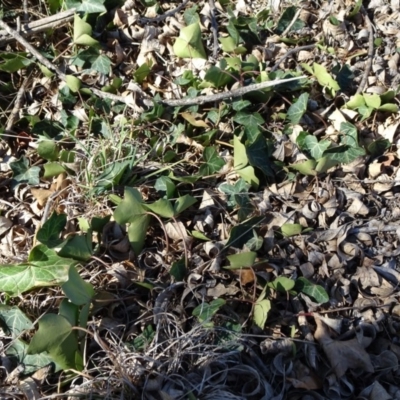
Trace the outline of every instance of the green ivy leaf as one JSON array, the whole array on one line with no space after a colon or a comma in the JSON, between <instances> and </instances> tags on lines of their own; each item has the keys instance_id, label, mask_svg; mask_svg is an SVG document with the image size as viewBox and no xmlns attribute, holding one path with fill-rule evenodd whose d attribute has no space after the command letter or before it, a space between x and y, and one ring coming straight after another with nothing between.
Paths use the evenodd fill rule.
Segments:
<instances>
[{"instance_id":1,"label":"green ivy leaf","mask_svg":"<svg viewBox=\"0 0 400 400\"><path fill-rule=\"evenodd\" d=\"M19 160L10 163L10 167L13 172L13 181L14 185L25 183L31 185L35 186L40 184L39 176L40 172L40 168L36 166L29 168L29 161L26 157L22 156Z\"/></svg>"},{"instance_id":2,"label":"green ivy leaf","mask_svg":"<svg viewBox=\"0 0 400 400\"><path fill-rule=\"evenodd\" d=\"M42 140L44 141L40 141L37 150L39 156L47 160L53 161L57 159L59 154L57 144L52 140Z\"/></svg>"},{"instance_id":3,"label":"green ivy leaf","mask_svg":"<svg viewBox=\"0 0 400 400\"><path fill-rule=\"evenodd\" d=\"M205 162L200 168L199 173L203 176L211 175L219 171L225 164L225 162L223 158L219 156L215 147L207 147L206 149L205 147L203 154L203 158Z\"/></svg>"},{"instance_id":4,"label":"green ivy leaf","mask_svg":"<svg viewBox=\"0 0 400 400\"><path fill-rule=\"evenodd\" d=\"M262 300L257 301L254 307L253 316L253 321L259 328L264 329L264 327L268 317L268 314L271 308L271 304L270 300L266 299Z\"/></svg>"},{"instance_id":5,"label":"green ivy leaf","mask_svg":"<svg viewBox=\"0 0 400 400\"><path fill-rule=\"evenodd\" d=\"M218 88L223 87L234 80L230 74L220 68L215 66L211 66L207 71L203 81L200 85L199 87L201 88L210 87Z\"/></svg>"},{"instance_id":6,"label":"green ivy leaf","mask_svg":"<svg viewBox=\"0 0 400 400\"><path fill-rule=\"evenodd\" d=\"M107 12L107 11L106 7L102 4L106 1L104 0L82 0L82 1L81 5L77 7L77 12L88 13L86 14L97 13L103 13Z\"/></svg>"},{"instance_id":7,"label":"green ivy leaf","mask_svg":"<svg viewBox=\"0 0 400 400\"><path fill-rule=\"evenodd\" d=\"M0 269L0 291L5 292L12 296L15 296L32 289L36 287L48 287L62 284L68 280L68 273L71 266L77 263L73 260L60 257L52 250L43 245L38 245L31 250L27 263L15 265L3 265Z\"/></svg>"},{"instance_id":8,"label":"green ivy leaf","mask_svg":"<svg viewBox=\"0 0 400 400\"><path fill-rule=\"evenodd\" d=\"M251 166L259 168L263 172L266 177L275 177L274 171L272 169L270 165L272 165L272 161L270 160L268 147L266 139L264 138L262 134L258 133L254 139L251 144L246 147L246 152L249 162Z\"/></svg>"},{"instance_id":9,"label":"green ivy leaf","mask_svg":"<svg viewBox=\"0 0 400 400\"><path fill-rule=\"evenodd\" d=\"M147 230L150 223L151 219L150 215L143 214L141 215L137 215L131 218L129 227L128 228L128 236L130 244L136 256L140 254L143 248L145 242Z\"/></svg>"},{"instance_id":10,"label":"green ivy leaf","mask_svg":"<svg viewBox=\"0 0 400 400\"><path fill-rule=\"evenodd\" d=\"M85 262L89 260L93 254L92 241L91 237L92 233L90 230L87 234L83 235L76 235L68 237L67 241L62 247L58 254L62 257L75 259L76 260Z\"/></svg>"},{"instance_id":11,"label":"green ivy leaf","mask_svg":"<svg viewBox=\"0 0 400 400\"><path fill-rule=\"evenodd\" d=\"M174 262L173 261L170 271L169 270L170 275L174 277L177 282L182 281L185 277L187 271L186 270L185 259L183 258L178 261Z\"/></svg>"},{"instance_id":12,"label":"green ivy leaf","mask_svg":"<svg viewBox=\"0 0 400 400\"><path fill-rule=\"evenodd\" d=\"M111 67L112 64L110 59L106 56L102 54L100 54L97 58L91 65L91 69L96 71L102 74L107 75L110 73Z\"/></svg>"},{"instance_id":13,"label":"green ivy leaf","mask_svg":"<svg viewBox=\"0 0 400 400\"><path fill-rule=\"evenodd\" d=\"M277 291L284 293L288 292L293 289L295 285L295 281L291 279L281 276L276 279L272 282L268 282L268 286Z\"/></svg>"},{"instance_id":14,"label":"green ivy leaf","mask_svg":"<svg viewBox=\"0 0 400 400\"><path fill-rule=\"evenodd\" d=\"M73 40L75 44L83 45L88 46L96 46L100 43L91 37L92 31L92 29L90 25L82 19L80 18L78 14L75 14L74 21L74 35Z\"/></svg>"},{"instance_id":15,"label":"green ivy leaf","mask_svg":"<svg viewBox=\"0 0 400 400\"><path fill-rule=\"evenodd\" d=\"M342 145L326 151L325 155L332 160L336 161L340 163L347 164L353 161L359 157L365 155L365 150L360 147L351 147Z\"/></svg>"},{"instance_id":16,"label":"green ivy leaf","mask_svg":"<svg viewBox=\"0 0 400 400\"><path fill-rule=\"evenodd\" d=\"M168 199L172 198L174 196L176 187L174 183L171 179L171 178L164 176L160 176L156 181L154 187L157 191L163 195Z\"/></svg>"},{"instance_id":17,"label":"green ivy leaf","mask_svg":"<svg viewBox=\"0 0 400 400\"><path fill-rule=\"evenodd\" d=\"M62 243L63 239L60 239L60 235L64 229L67 222L67 218L66 214L58 214L55 211L43 225L39 230L37 234L36 239L41 243L45 245L50 248L55 247Z\"/></svg>"},{"instance_id":18,"label":"green ivy leaf","mask_svg":"<svg viewBox=\"0 0 400 400\"><path fill-rule=\"evenodd\" d=\"M186 24L188 26L192 24L199 23L200 21L199 15L197 13L198 6L196 5L194 5L194 6L185 10L183 17Z\"/></svg>"},{"instance_id":19,"label":"green ivy leaf","mask_svg":"<svg viewBox=\"0 0 400 400\"><path fill-rule=\"evenodd\" d=\"M317 63L314 63L313 66L314 70L314 74L318 81L321 86L327 87L335 91L341 90L338 84L332 77L325 67Z\"/></svg>"},{"instance_id":20,"label":"green ivy leaf","mask_svg":"<svg viewBox=\"0 0 400 400\"><path fill-rule=\"evenodd\" d=\"M181 29L179 38L177 38L173 48L175 55L182 58L199 58L206 59L207 57L206 53L201 40L201 32L199 23L195 23Z\"/></svg>"},{"instance_id":21,"label":"green ivy leaf","mask_svg":"<svg viewBox=\"0 0 400 400\"><path fill-rule=\"evenodd\" d=\"M364 93L363 95L365 102L366 105L374 109L378 109L381 105L381 99L379 95L377 94L368 94Z\"/></svg>"},{"instance_id":22,"label":"green ivy leaf","mask_svg":"<svg viewBox=\"0 0 400 400\"><path fill-rule=\"evenodd\" d=\"M244 252L242 253L234 254L226 257L230 263L230 267L225 267L225 269L229 269L231 270L245 268L251 267L254 263L257 256L257 252Z\"/></svg>"},{"instance_id":23,"label":"green ivy leaf","mask_svg":"<svg viewBox=\"0 0 400 400\"><path fill-rule=\"evenodd\" d=\"M197 201L195 198L189 195L183 195L185 196L180 196L175 203L174 208L174 216L178 215L182 212L196 203Z\"/></svg>"},{"instance_id":24,"label":"green ivy leaf","mask_svg":"<svg viewBox=\"0 0 400 400\"><path fill-rule=\"evenodd\" d=\"M16 360L18 363L22 363L25 365L24 374L30 374L54 362L54 360L50 357L48 353L43 352L39 354L27 354L28 348L28 344L23 341L19 339L14 339L6 349L5 353L9 357L14 361ZM61 369L59 365L55 362L55 373Z\"/></svg>"},{"instance_id":25,"label":"green ivy leaf","mask_svg":"<svg viewBox=\"0 0 400 400\"><path fill-rule=\"evenodd\" d=\"M304 93L299 96L299 97L296 102L289 107L287 114L287 119L293 124L298 124L303 116L307 109L307 107L309 95L308 93Z\"/></svg>"},{"instance_id":26,"label":"green ivy leaf","mask_svg":"<svg viewBox=\"0 0 400 400\"><path fill-rule=\"evenodd\" d=\"M68 281L61 286L63 291L70 301L75 305L79 306L90 303L93 298L95 294L93 287L90 283L84 281L79 274L76 267L72 266L69 271Z\"/></svg>"},{"instance_id":27,"label":"green ivy leaf","mask_svg":"<svg viewBox=\"0 0 400 400\"><path fill-rule=\"evenodd\" d=\"M30 65L33 61L26 57L27 53L1 53L0 57L5 61L0 64L0 70L9 73L14 73Z\"/></svg>"},{"instance_id":28,"label":"green ivy leaf","mask_svg":"<svg viewBox=\"0 0 400 400\"><path fill-rule=\"evenodd\" d=\"M318 140L315 136L311 135L307 135L305 139L304 140L304 147L309 151L311 155L315 160L319 160L322 156L325 151L326 150L330 147L331 143L329 140L322 140L318 142Z\"/></svg>"},{"instance_id":29,"label":"green ivy leaf","mask_svg":"<svg viewBox=\"0 0 400 400\"><path fill-rule=\"evenodd\" d=\"M45 314L39 321L39 329L33 337L28 347L28 354L38 354L44 352L48 352L52 359L64 369L74 369L81 370L82 366L77 361L78 345L77 332L72 330L73 327L67 319L61 315L51 314Z\"/></svg>"},{"instance_id":30,"label":"green ivy leaf","mask_svg":"<svg viewBox=\"0 0 400 400\"><path fill-rule=\"evenodd\" d=\"M166 199L160 199L155 202L151 204L146 204L145 207L152 212L164 218L172 218L174 215L174 209L172 205L171 201L170 201Z\"/></svg>"},{"instance_id":31,"label":"green ivy leaf","mask_svg":"<svg viewBox=\"0 0 400 400\"><path fill-rule=\"evenodd\" d=\"M202 322L206 322L211 319L211 317L215 315L221 307L225 305L226 303L224 299L216 299L208 303L203 303L198 306L193 310L192 315L198 318L198 319L202 324Z\"/></svg>"},{"instance_id":32,"label":"green ivy leaf","mask_svg":"<svg viewBox=\"0 0 400 400\"><path fill-rule=\"evenodd\" d=\"M4 305L0 304L0 324L6 333L14 339L18 337L22 332L33 329L33 325L29 318L16 306L12 306Z\"/></svg>"},{"instance_id":33,"label":"green ivy leaf","mask_svg":"<svg viewBox=\"0 0 400 400\"><path fill-rule=\"evenodd\" d=\"M344 145L348 146L357 147L358 145L358 135L357 128L352 124L348 122L342 122L340 126L340 131L344 134L341 138L341 144Z\"/></svg>"},{"instance_id":34,"label":"green ivy leaf","mask_svg":"<svg viewBox=\"0 0 400 400\"><path fill-rule=\"evenodd\" d=\"M115 220L118 224L123 225L134 220L134 217L144 213L145 211L141 194L136 188L125 187L124 199L120 203L115 210L113 215Z\"/></svg>"},{"instance_id":35,"label":"green ivy leaf","mask_svg":"<svg viewBox=\"0 0 400 400\"><path fill-rule=\"evenodd\" d=\"M301 277L296 280L295 286L295 290L302 293L306 294L308 296L314 301L319 304L327 303L329 300L329 296L323 287L312 283L305 278Z\"/></svg>"}]
</instances>

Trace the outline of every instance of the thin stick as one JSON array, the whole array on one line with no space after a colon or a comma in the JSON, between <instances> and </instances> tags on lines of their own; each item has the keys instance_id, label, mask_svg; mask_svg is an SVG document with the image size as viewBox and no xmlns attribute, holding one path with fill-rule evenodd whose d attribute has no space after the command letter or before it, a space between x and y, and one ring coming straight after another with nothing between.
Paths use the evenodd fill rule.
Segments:
<instances>
[{"instance_id":1,"label":"thin stick","mask_svg":"<svg viewBox=\"0 0 400 400\"><path fill-rule=\"evenodd\" d=\"M28 77L26 77L22 83L21 86L18 91L16 96L13 108L8 119L7 124L5 130L7 132L13 132L13 127L15 123L19 118L19 112L20 110L23 106L25 99L24 95L25 93L25 89L27 85L28 81Z\"/></svg>"},{"instance_id":2,"label":"thin stick","mask_svg":"<svg viewBox=\"0 0 400 400\"><path fill-rule=\"evenodd\" d=\"M367 58L368 59L365 68L364 72L363 77L356 92L357 94L361 93L364 89L367 83L368 77L372 68L374 53L374 43L373 26L371 21L368 16L367 12L363 6L361 6L361 12L364 16L369 34L369 42Z\"/></svg>"},{"instance_id":3,"label":"thin stick","mask_svg":"<svg viewBox=\"0 0 400 400\"><path fill-rule=\"evenodd\" d=\"M153 18L148 18L144 17L140 19L140 22L145 24L155 22L160 22L169 17L172 16L183 9L189 1L190 0L185 0L184 2L177 7L165 13Z\"/></svg>"},{"instance_id":4,"label":"thin stick","mask_svg":"<svg viewBox=\"0 0 400 400\"><path fill-rule=\"evenodd\" d=\"M216 7L215 6L215 1L213 0L209 0L210 11L211 19L211 28L213 36L213 57L217 59L219 47L218 40L218 25L216 20L215 11Z\"/></svg>"},{"instance_id":5,"label":"thin stick","mask_svg":"<svg viewBox=\"0 0 400 400\"><path fill-rule=\"evenodd\" d=\"M21 28L19 32L23 37L27 36L53 28L59 27L73 19L75 13L75 9L70 9L70 10L55 14L55 15L31 22L27 24L22 24ZM0 46L3 46L16 40L13 36L9 34L7 30L0 30Z\"/></svg>"},{"instance_id":6,"label":"thin stick","mask_svg":"<svg viewBox=\"0 0 400 400\"><path fill-rule=\"evenodd\" d=\"M42 56L40 52L33 47L29 42L16 31L9 26L4 21L0 19L0 26L5 30L12 36L32 54L38 61L49 69L53 71L64 81L66 81L66 74L44 57ZM109 99L127 104L127 99L124 97L105 92L95 88L89 87L90 90L95 94L100 97Z\"/></svg>"},{"instance_id":7,"label":"thin stick","mask_svg":"<svg viewBox=\"0 0 400 400\"><path fill-rule=\"evenodd\" d=\"M367 226L361 227L357 227L353 228L348 231L348 234L352 234L363 233L374 234L382 232L386 233L395 232L400 229L400 225L386 225L382 227L371 227Z\"/></svg>"},{"instance_id":8,"label":"thin stick","mask_svg":"<svg viewBox=\"0 0 400 400\"><path fill-rule=\"evenodd\" d=\"M293 54L305 50L310 50L314 48L315 46L315 44L311 44L313 45L307 45L294 48L290 50L276 62L271 71L272 72L278 69L279 65L287 58Z\"/></svg>"},{"instance_id":9,"label":"thin stick","mask_svg":"<svg viewBox=\"0 0 400 400\"><path fill-rule=\"evenodd\" d=\"M228 98L232 98L239 97L251 92L264 89L270 87L276 86L282 84L306 78L306 76L299 76L301 77L296 77L285 79L262 82L262 83L248 85L241 88L212 95L208 95L200 96L193 98L188 98L173 100L161 100L161 102L169 106L179 106L198 105L203 104L209 102L214 102L223 100Z\"/></svg>"},{"instance_id":10,"label":"thin stick","mask_svg":"<svg viewBox=\"0 0 400 400\"><path fill-rule=\"evenodd\" d=\"M288 26L282 33L280 36L283 37L285 37L289 32L293 26L294 24L297 20L303 8L304 7L300 7L297 11L295 15L292 20Z\"/></svg>"}]
</instances>

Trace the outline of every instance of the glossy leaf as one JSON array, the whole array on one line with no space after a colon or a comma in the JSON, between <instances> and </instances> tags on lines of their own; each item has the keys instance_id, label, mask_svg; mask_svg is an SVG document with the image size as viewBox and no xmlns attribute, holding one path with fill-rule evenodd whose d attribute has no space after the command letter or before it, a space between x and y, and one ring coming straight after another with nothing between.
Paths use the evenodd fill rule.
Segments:
<instances>
[{"instance_id":1,"label":"glossy leaf","mask_svg":"<svg viewBox=\"0 0 400 400\"><path fill-rule=\"evenodd\" d=\"M295 290L302 293L306 294L308 296L314 301L319 304L327 303L329 300L329 296L323 287L312 283L305 278L301 277L296 280L295 286Z\"/></svg>"}]
</instances>

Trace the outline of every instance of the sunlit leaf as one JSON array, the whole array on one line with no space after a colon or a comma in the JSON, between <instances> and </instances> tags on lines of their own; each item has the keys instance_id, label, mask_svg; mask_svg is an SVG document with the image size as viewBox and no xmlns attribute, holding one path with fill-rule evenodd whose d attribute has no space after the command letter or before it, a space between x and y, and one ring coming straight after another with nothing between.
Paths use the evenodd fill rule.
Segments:
<instances>
[{"instance_id":1,"label":"sunlit leaf","mask_svg":"<svg viewBox=\"0 0 400 400\"><path fill-rule=\"evenodd\" d=\"M309 95L308 93L304 93L299 96L299 97L296 102L289 107L287 114L287 119L293 124L298 124L307 109L307 106Z\"/></svg>"}]
</instances>

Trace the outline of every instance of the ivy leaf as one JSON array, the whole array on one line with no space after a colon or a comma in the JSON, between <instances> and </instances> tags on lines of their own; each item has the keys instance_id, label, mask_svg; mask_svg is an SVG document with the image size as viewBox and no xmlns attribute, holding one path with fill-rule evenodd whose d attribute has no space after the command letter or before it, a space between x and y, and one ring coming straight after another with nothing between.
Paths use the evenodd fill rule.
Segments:
<instances>
[{"instance_id":1,"label":"ivy leaf","mask_svg":"<svg viewBox=\"0 0 400 400\"><path fill-rule=\"evenodd\" d=\"M302 117L307 109L307 107L309 95L308 93L304 93L299 96L299 97L296 102L289 107L287 114L287 118L292 124L296 124L299 123Z\"/></svg>"},{"instance_id":2,"label":"ivy leaf","mask_svg":"<svg viewBox=\"0 0 400 400\"><path fill-rule=\"evenodd\" d=\"M240 124L240 125L247 126L251 125L258 126L264 123L265 121L259 113L238 112L234 117L234 121Z\"/></svg>"},{"instance_id":3,"label":"ivy leaf","mask_svg":"<svg viewBox=\"0 0 400 400\"><path fill-rule=\"evenodd\" d=\"M60 239L60 235L64 228L67 222L67 218L66 214L57 214L55 211L51 216L43 225L39 230L37 234L36 239L41 243L51 248L58 246L62 241L62 239Z\"/></svg>"},{"instance_id":4,"label":"ivy leaf","mask_svg":"<svg viewBox=\"0 0 400 400\"><path fill-rule=\"evenodd\" d=\"M96 60L95 59L90 68L101 73L105 75L108 75L110 71L111 67L111 60L106 56L102 54L98 56Z\"/></svg>"},{"instance_id":5,"label":"ivy leaf","mask_svg":"<svg viewBox=\"0 0 400 400\"><path fill-rule=\"evenodd\" d=\"M266 177L274 177L275 175L271 167L272 163L269 157L268 145L266 140L259 132L251 144L246 147L246 152L249 162L253 167L257 167L264 173Z\"/></svg>"},{"instance_id":6,"label":"ivy leaf","mask_svg":"<svg viewBox=\"0 0 400 400\"><path fill-rule=\"evenodd\" d=\"M182 58L197 58L206 59L207 57L201 38L201 31L200 26L198 22L181 29L179 38L177 38L173 48L175 55Z\"/></svg>"},{"instance_id":7,"label":"ivy leaf","mask_svg":"<svg viewBox=\"0 0 400 400\"><path fill-rule=\"evenodd\" d=\"M358 146L358 137L357 128L352 124L348 122L342 122L340 126L340 131L344 134L341 138L341 144L349 146L356 147Z\"/></svg>"},{"instance_id":8,"label":"ivy leaf","mask_svg":"<svg viewBox=\"0 0 400 400\"><path fill-rule=\"evenodd\" d=\"M195 23L199 23L200 21L199 15L197 13L198 6L196 5L186 10L185 11L183 16L186 24L186 25L190 25Z\"/></svg>"},{"instance_id":9,"label":"ivy leaf","mask_svg":"<svg viewBox=\"0 0 400 400\"><path fill-rule=\"evenodd\" d=\"M209 320L212 316L216 314L221 307L226 303L224 299L219 298L214 300L209 303L210 304L206 303L201 304L194 309L192 313L192 315L198 318L200 322L205 322Z\"/></svg>"},{"instance_id":10,"label":"ivy leaf","mask_svg":"<svg viewBox=\"0 0 400 400\"><path fill-rule=\"evenodd\" d=\"M31 355L27 353L28 348L28 344L23 341L19 339L14 339L6 349L5 353L9 357L15 361L15 359L19 363L23 363L25 366L24 374L30 374L36 371L41 368L46 366L53 362L52 358L50 357L48 353L43 352L43 353ZM59 365L55 364L55 373L61 369Z\"/></svg>"},{"instance_id":11,"label":"ivy leaf","mask_svg":"<svg viewBox=\"0 0 400 400\"><path fill-rule=\"evenodd\" d=\"M312 283L305 278L301 277L296 280L295 287L295 291L303 293L310 297L311 299L319 304L323 304L329 301L329 296L323 287Z\"/></svg>"},{"instance_id":12,"label":"ivy leaf","mask_svg":"<svg viewBox=\"0 0 400 400\"><path fill-rule=\"evenodd\" d=\"M322 156L325 151L330 147L331 143L329 140L322 140L318 142L318 140L315 136L311 135L307 135L304 141L304 144L305 148L309 151L311 155L315 160L319 160Z\"/></svg>"},{"instance_id":13,"label":"ivy leaf","mask_svg":"<svg viewBox=\"0 0 400 400\"><path fill-rule=\"evenodd\" d=\"M203 156L205 163L200 168L199 173L203 176L211 175L219 171L225 164L225 162L223 158L219 156L215 147L207 147L204 151Z\"/></svg>"},{"instance_id":14,"label":"ivy leaf","mask_svg":"<svg viewBox=\"0 0 400 400\"><path fill-rule=\"evenodd\" d=\"M327 156L332 160L334 160L340 163L347 164L353 161L359 157L365 155L365 150L360 147L339 146L332 149L326 150L325 156Z\"/></svg>"},{"instance_id":15,"label":"ivy leaf","mask_svg":"<svg viewBox=\"0 0 400 400\"><path fill-rule=\"evenodd\" d=\"M0 56L4 61L4 62L0 64L0 70L1 70L8 73L14 73L30 65L33 61L26 57L26 53L4 53L0 55Z\"/></svg>"},{"instance_id":16,"label":"ivy leaf","mask_svg":"<svg viewBox=\"0 0 400 400\"><path fill-rule=\"evenodd\" d=\"M16 306L0 305L0 324L9 336L10 335L13 339L18 337L23 331L29 330L33 328L33 324L20 309Z\"/></svg>"},{"instance_id":17,"label":"ivy leaf","mask_svg":"<svg viewBox=\"0 0 400 400\"><path fill-rule=\"evenodd\" d=\"M253 321L259 328L264 329L264 326L268 317L268 314L271 308L271 304L270 300L266 299L258 301L257 301L254 307L253 316Z\"/></svg>"},{"instance_id":18,"label":"ivy leaf","mask_svg":"<svg viewBox=\"0 0 400 400\"><path fill-rule=\"evenodd\" d=\"M10 163L10 166L13 172L13 180L15 185L25 183L31 185L35 185L33 186L39 185L39 178L40 168L36 166L29 168L29 160L23 156L18 160Z\"/></svg>"},{"instance_id":19,"label":"ivy leaf","mask_svg":"<svg viewBox=\"0 0 400 400\"><path fill-rule=\"evenodd\" d=\"M272 282L268 283L268 286L279 292L284 293L288 292L293 289L295 285L295 281L289 278L282 276L276 279Z\"/></svg>"},{"instance_id":20,"label":"ivy leaf","mask_svg":"<svg viewBox=\"0 0 400 400\"><path fill-rule=\"evenodd\" d=\"M64 369L80 369L83 367L76 362L78 350L78 343L77 334L68 320L64 316L53 314L45 314L39 321L39 328L28 347L28 354L36 354L46 352L50 355L52 359Z\"/></svg>"},{"instance_id":21,"label":"ivy leaf","mask_svg":"<svg viewBox=\"0 0 400 400\"><path fill-rule=\"evenodd\" d=\"M106 7L103 4L105 0L82 0L82 3L77 9L78 12L87 13L87 14L94 13L103 13L107 11Z\"/></svg>"},{"instance_id":22,"label":"ivy leaf","mask_svg":"<svg viewBox=\"0 0 400 400\"><path fill-rule=\"evenodd\" d=\"M335 91L341 90L338 84L332 77L325 67L317 63L314 63L313 66L314 70L314 74L316 77L318 81L321 86L327 87Z\"/></svg>"}]
</instances>

